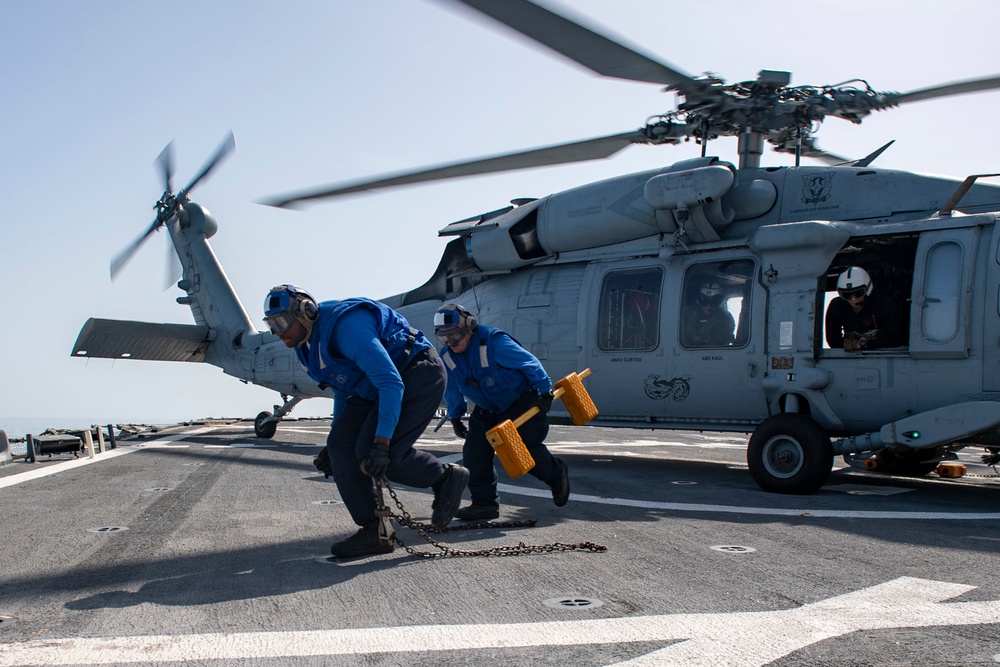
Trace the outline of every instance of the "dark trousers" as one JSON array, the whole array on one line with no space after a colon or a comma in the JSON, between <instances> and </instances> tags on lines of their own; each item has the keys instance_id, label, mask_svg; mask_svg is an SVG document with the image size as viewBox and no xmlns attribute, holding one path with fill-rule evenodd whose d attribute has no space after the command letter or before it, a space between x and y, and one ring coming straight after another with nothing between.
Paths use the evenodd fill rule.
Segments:
<instances>
[{"instance_id":1,"label":"dark trousers","mask_svg":"<svg viewBox=\"0 0 1000 667\"><path fill-rule=\"evenodd\" d=\"M436 457L412 446L423 433L441 403L446 383L446 371L438 355L425 353L415 359L401 374L404 384L401 412L389 446L390 461L387 476L391 482L419 488L430 488L439 478L444 470L443 465ZM345 403L332 425L327 440L327 450L340 495L355 523L361 527L377 518L376 494L373 479L360 471L360 461L365 458L374 441L378 418L378 401L370 401L352 396Z\"/></svg>"},{"instance_id":2,"label":"dark trousers","mask_svg":"<svg viewBox=\"0 0 1000 667\"><path fill-rule=\"evenodd\" d=\"M463 464L470 472L468 486L473 504L498 506L497 475L494 463L495 452L486 437L486 432L505 419L513 419L523 413L498 415L476 407L470 416L468 433L463 449ZM549 485L562 473L562 463L551 454L543 442L549 430L547 416L538 414L518 428L518 432L535 462L535 466L527 473Z\"/></svg>"}]
</instances>

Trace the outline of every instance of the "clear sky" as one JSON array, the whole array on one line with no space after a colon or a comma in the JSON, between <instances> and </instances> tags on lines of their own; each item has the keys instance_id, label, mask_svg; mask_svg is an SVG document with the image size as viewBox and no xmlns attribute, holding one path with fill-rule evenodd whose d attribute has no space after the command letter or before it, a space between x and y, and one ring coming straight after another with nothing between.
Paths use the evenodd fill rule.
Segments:
<instances>
[{"instance_id":1,"label":"clear sky","mask_svg":"<svg viewBox=\"0 0 1000 667\"><path fill-rule=\"evenodd\" d=\"M74 359L69 352L87 317L192 323L188 308L175 303L179 289L163 290L167 234L157 233L112 284L108 261L153 222L152 206L163 190L153 161L168 142L175 141L177 188L189 181L231 129L238 149L192 197L210 209L221 225L211 243L251 316L259 321L262 299L271 285L293 281L321 298L384 297L422 284L435 269L445 242L435 233L448 223L500 207L513 197L541 196L602 178L655 167L697 155L699 147L634 147L608 160L358 195L291 212L254 203L267 196L399 170L627 131L674 107L674 97L653 85L602 79L445 0L254 0L153 2L144 0L0 0L0 211L2 300L0 419L36 417L80 417L84 422L180 420L211 416L251 417L281 399L269 390L243 384L208 365ZM770 1L574 0L572 13L689 74L713 71L729 82L754 79L759 69L791 70L794 84L834 84L861 77L877 89L906 91L950 81L1000 73L1000 4L989 0ZM818 134L819 145L841 155L863 156L893 138L897 142L875 165L958 176L1000 171L999 91L913 104L876 114L859 127L830 118ZM311 400L296 408L295 416L329 415L329 401ZM735 139L712 143L710 153L735 161ZM789 157L766 152L763 164L789 164Z\"/></svg>"}]
</instances>

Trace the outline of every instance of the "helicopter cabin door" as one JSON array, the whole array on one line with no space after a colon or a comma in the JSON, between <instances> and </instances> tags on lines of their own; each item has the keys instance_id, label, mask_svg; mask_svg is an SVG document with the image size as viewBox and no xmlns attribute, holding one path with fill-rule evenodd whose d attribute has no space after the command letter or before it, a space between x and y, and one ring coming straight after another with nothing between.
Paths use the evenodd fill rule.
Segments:
<instances>
[{"instance_id":1,"label":"helicopter cabin door","mask_svg":"<svg viewBox=\"0 0 1000 667\"><path fill-rule=\"evenodd\" d=\"M675 257L669 265L655 259L591 264L584 291L587 307L580 309L581 330L587 332L585 344L586 363L601 380L589 383L589 389L602 418L615 421L634 421L676 428L696 428L752 425L767 417L767 408L761 384L762 369L757 359L762 343L751 335L753 316L762 319L757 329L763 331L763 301L763 290L754 287L755 260L735 255L720 260L717 253L712 261L686 261Z\"/></svg>"}]
</instances>

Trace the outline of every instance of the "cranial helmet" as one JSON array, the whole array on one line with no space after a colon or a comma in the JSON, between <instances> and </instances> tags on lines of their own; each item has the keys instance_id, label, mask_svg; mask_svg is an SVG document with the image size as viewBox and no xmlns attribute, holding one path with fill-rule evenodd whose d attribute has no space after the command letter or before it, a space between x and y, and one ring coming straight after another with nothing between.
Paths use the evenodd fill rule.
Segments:
<instances>
[{"instance_id":1,"label":"cranial helmet","mask_svg":"<svg viewBox=\"0 0 1000 667\"><path fill-rule=\"evenodd\" d=\"M704 282L701 286L697 295L697 300L700 305L709 305L715 307L721 306L724 295L722 288L717 282Z\"/></svg>"},{"instance_id":2,"label":"cranial helmet","mask_svg":"<svg viewBox=\"0 0 1000 667\"><path fill-rule=\"evenodd\" d=\"M435 333L443 345L456 344L476 329L478 323L475 316L458 304L445 304L434 314L434 321Z\"/></svg>"},{"instance_id":3,"label":"cranial helmet","mask_svg":"<svg viewBox=\"0 0 1000 667\"><path fill-rule=\"evenodd\" d=\"M837 287L838 294L843 298L847 299L852 296L868 296L871 292L873 288L873 283L871 277L865 269L856 266L852 266L843 272L838 278Z\"/></svg>"},{"instance_id":4,"label":"cranial helmet","mask_svg":"<svg viewBox=\"0 0 1000 667\"><path fill-rule=\"evenodd\" d=\"M265 299L264 306L264 321L268 326L272 334L279 335L287 331L297 321L301 322L309 332L319 313L317 303L309 292L292 284L283 284L272 288Z\"/></svg>"}]
</instances>

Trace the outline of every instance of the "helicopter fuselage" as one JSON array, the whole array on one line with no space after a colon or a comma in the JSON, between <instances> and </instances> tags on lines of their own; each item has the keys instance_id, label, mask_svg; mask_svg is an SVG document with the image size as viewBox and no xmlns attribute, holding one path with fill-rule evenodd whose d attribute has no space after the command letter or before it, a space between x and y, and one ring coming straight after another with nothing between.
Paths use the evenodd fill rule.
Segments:
<instances>
[{"instance_id":1,"label":"helicopter fuselage","mask_svg":"<svg viewBox=\"0 0 1000 667\"><path fill-rule=\"evenodd\" d=\"M997 230L1000 188L978 183L969 188L955 210L940 211L961 184L957 180L890 170L849 167L810 167L739 170L714 158L698 158L661 169L611 179L517 204L446 226L440 233L459 237L448 243L437 271L422 287L381 300L403 313L413 325L430 334L433 314L443 303L460 302L483 322L509 332L541 360L553 379L590 367L587 387L600 412L595 425L641 428L739 431L769 436L757 456L773 491L814 491L826 478L832 453L878 457L887 471L920 471L966 444L997 445L1000 420L1000 234ZM184 271L178 302L190 306L196 325L169 325L92 321L85 325L73 354L116 358L143 336L190 346L169 356L128 352L130 358L205 361L240 379L279 391L286 403L258 416L258 435L266 437L300 399L332 396L307 376L289 349L268 332L257 332L207 242L218 226L204 207L189 202L169 229ZM826 305L835 296L837 275L853 265L870 271L877 291L897 304L906 334L905 345L850 352L828 347L823 336ZM714 341L687 331L690 322L706 320L694 303L698 288L708 281L720 290L730 332ZM953 427L938 411L952 406ZM553 417L569 417L557 404ZM165 327L152 336L143 327Z\"/></svg>"},{"instance_id":2,"label":"helicopter fuselage","mask_svg":"<svg viewBox=\"0 0 1000 667\"><path fill-rule=\"evenodd\" d=\"M458 234L437 275L421 288L385 300L421 328L430 329L432 312L443 302L459 302L486 323L507 330L540 359L555 379L588 366L593 374L586 384L601 414L593 424L645 428L698 429L752 432L768 418L787 412L805 414L832 438L874 433L898 420L960 403L990 401L989 428L970 435L956 426L956 441L880 442L868 449L927 448L926 457L936 460L961 443L997 444L1000 401L1000 268L996 210L1000 209L1000 188L976 184L961 201L962 212L938 212L960 184L957 180L890 170L843 167L738 170L708 157L656 171L608 180L449 225L441 234ZM853 352L828 347L824 339L824 316L841 271L851 266L867 267L879 292L897 303L906 333L906 345ZM721 285L734 326L732 339L714 343L685 337L696 286L707 279ZM836 441L837 453L859 454L861 446ZM721 169L733 177L718 179Z\"/></svg>"}]
</instances>

